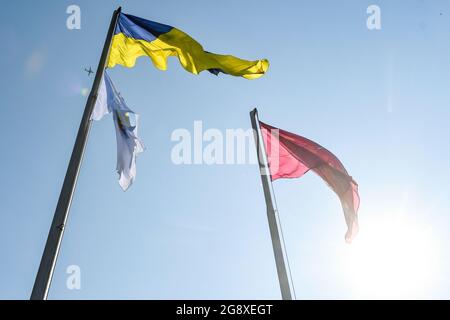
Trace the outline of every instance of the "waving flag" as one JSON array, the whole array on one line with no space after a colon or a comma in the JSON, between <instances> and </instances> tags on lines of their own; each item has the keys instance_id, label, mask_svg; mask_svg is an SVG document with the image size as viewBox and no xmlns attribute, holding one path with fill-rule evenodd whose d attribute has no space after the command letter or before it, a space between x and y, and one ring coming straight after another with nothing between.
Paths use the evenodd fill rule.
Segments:
<instances>
[{"instance_id":1,"label":"waving flag","mask_svg":"<svg viewBox=\"0 0 450 320\"><path fill-rule=\"evenodd\" d=\"M221 55L212 53L205 51L199 43L182 31L173 27L126 14L120 13L111 46L108 64L108 67L111 68L118 64L128 67L134 67L137 57L144 56L149 56L155 67L161 70L167 70L167 58L170 56L177 56L184 69L194 74L198 74L203 71L206 70L216 75L220 72L235 76L241 76L248 79L253 79L258 78L265 74L269 66L269 62L266 60L249 61L240 59L230 55Z\"/></svg>"},{"instance_id":2,"label":"waving flag","mask_svg":"<svg viewBox=\"0 0 450 320\"><path fill-rule=\"evenodd\" d=\"M101 120L107 113L112 113L115 126L117 145L117 171L119 175L119 184L125 192L133 182L136 176L136 156L144 150L143 144L138 137L137 133L139 116L129 109L121 95L116 89L106 71L105 71L102 81L100 85L97 100L91 118L93 120Z\"/></svg>"},{"instance_id":3,"label":"waving flag","mask_svg":"<svg viewBox=\"0 0 450 320\"><path fill-rule=\"evenodd\" d=\"M339 197L342 205L348 230L345 237L347 242L351 242L358 231L358 218L357 213L359 206L359 202L358 185L347 172L338 158L329 151L316 143L303 137L294 134L271 126L260 121L261 132L267 155L272 180L284 178L297 178L303 176L307 171L311 170L320 176L331 188Z\"/></svg>"}]
</instances>

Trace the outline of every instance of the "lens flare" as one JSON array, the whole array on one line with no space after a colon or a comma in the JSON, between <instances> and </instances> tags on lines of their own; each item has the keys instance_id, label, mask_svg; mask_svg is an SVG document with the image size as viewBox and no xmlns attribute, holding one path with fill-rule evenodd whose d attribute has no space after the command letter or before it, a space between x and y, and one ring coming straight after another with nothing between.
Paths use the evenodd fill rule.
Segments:
<instances>
[{"instance_id":1,"label":"lens flare","mask_svg":"<svg viewBox=\"0 0 450 320\"><path fill-rule=\"evenodd\" d=\"M82 88L81 90L81 94L83 97L87 97L89 94L89 89L87 88Z\"/></svg>"},{"instance_id":2,"label":"lens flare","mask_svg":"<svg viewBox=\"0 0 450 320\"><path fill-rule=\"evenodd\" d=\"M425 224L408 219L406 214L387 216L373 221L363 221L358 239L351 245L346 247L343 253L344 268L347 273L346 277L349 281L355 298L368 299L414 299L418 298L425 299L430 298L429 293L433 285L433 275L436 274L437 259L436 243L431 229Z\"/></svg>"}]
</instances>

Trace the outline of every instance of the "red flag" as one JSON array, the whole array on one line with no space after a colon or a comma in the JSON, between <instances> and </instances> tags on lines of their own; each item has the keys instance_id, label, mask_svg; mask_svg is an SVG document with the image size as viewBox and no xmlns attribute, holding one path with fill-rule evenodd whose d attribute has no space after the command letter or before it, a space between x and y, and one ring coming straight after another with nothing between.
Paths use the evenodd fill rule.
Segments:
<instances>
[{"instance_id":1,"label":"red flag","mask_svg":"<svg viewBox=\"0 0 450 320\"><path fill-rule=\"evenodd\" d=\"M348 228L345 238L347 242L351 242L358 231L358 220L357 213L359 206L359 202L358 185L347 172L340 160L329 151L311 140L305 138L260 122L262 135L266 149L272 181L282 178L297 178L303 176L307 171L311 170L320 176L331 188L339 197L343 208L346 222Z\"/></svg>"}]
</instances>

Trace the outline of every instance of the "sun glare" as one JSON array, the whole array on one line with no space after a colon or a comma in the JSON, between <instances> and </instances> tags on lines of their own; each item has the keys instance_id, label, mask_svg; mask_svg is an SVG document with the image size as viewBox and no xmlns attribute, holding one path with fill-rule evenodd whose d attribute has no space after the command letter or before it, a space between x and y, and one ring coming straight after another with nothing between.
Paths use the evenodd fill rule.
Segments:
<instances>
[{"instance_id":1,"label":"sun glare","mask_svg":"<svg viewBox=\"0 0 450 320\"><path fill-rule=\"evenodd\" d=\"M355 242L345 248L342 255L347 279L352 290L354 298L366 299L399 299L430 298L428 294L433 284L433 276L436 272L436 244L433 238L432 229L410 220L404 214L374 221L365 221Z\"/></svg>"}]
</instances>

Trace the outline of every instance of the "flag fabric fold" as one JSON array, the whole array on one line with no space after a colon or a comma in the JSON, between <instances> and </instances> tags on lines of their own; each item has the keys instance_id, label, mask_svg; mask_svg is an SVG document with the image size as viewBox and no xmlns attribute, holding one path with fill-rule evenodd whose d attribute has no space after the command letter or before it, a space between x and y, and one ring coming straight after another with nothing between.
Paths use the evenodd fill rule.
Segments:
<instances>
[{"instance_id":1,"label":"flag fabric fold","mask_svg":"<svg viewBox=\"0 0 450 320\"><path fill-rule=\"evenodd\" d=\"M93 120L99 121L107 114L112 113L116 133L117 149L117 165L116 169L119 175L119 183L124 192L128 189L134 181L136 176L136 156L144 150L144 146L138 136L138 128L139 116L129 109L125 101L115 87L106 71L105 71L99 88L98 95L91 118Z\"/></svg>"},{"instance_id":2,"label":"flag fabric fold","mask_svg":"<svg viewBox=\"0 0 450 320\"><path fill-rule=\"evenodd\" d=\"M339 197L343 208L345 219L348 228L345 238L347 242L351 242L358 232L358 210L360 201L358 191L358 185L348 173L338 158L329 151L313 141L286 131L276 128L262 122L260 122L261 131L267 155L272 180L287 178L299 178L311 170L321 177Z\"/></svg>"},{"instance_id":3,"label":"flag fabric fold","mask_svg":"<svg viewBox=\"0 0 450 320\"><path fill-rule=\"evenodd\" d=\"M170 56L176 56L185 70L194 74L198 74L203 71L206 70L216 75L220 72L234 76L240 76L249 79L253 79L258 78L265 74L269 66L269 62L265 59L253 61L248 61L229 55L225 55L215 54L204 50L198 42L182 31L176 28L130 15L121 13L119 17L112 43L107 67L112 68L118 64L127 67L134 67L137 58L144 56L148 56L152 61L155 67L161 70L167 70L167 58Z\"/></svg>"}]
</instances>

